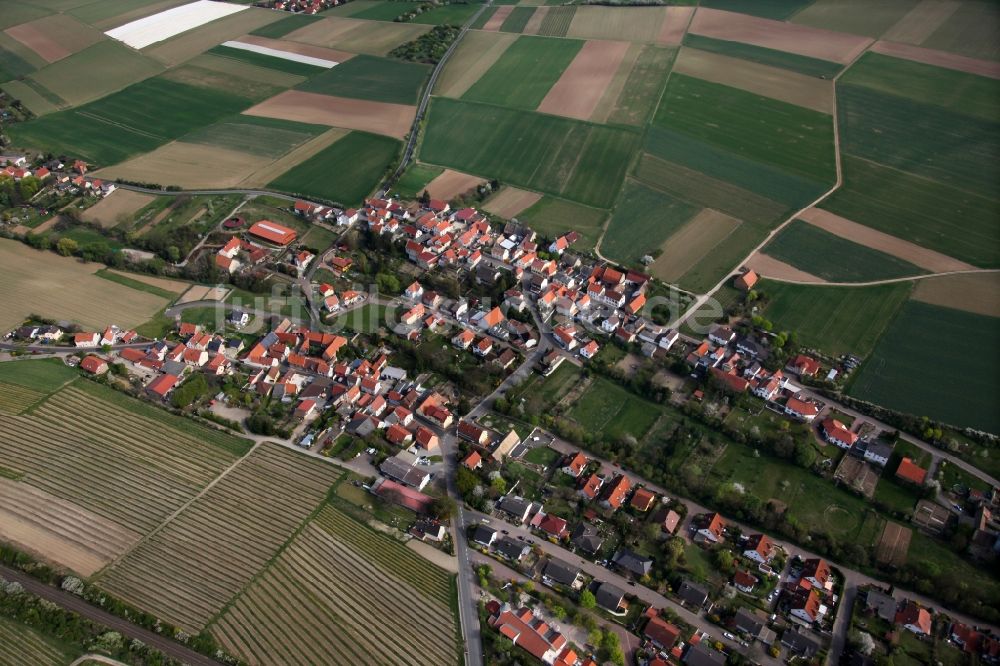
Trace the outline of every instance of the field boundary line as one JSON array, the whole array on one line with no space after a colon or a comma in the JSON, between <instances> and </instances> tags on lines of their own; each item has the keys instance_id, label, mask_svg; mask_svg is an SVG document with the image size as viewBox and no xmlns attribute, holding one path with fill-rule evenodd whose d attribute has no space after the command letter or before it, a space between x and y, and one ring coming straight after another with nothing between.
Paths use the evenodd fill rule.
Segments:
<instances>
[{"instance_id":1,"label":"field boundary line","mask_svg":"<svg viewBox=\"0 0 1000 666\"><path fill-rule=\"evenodd\" d=\"M773 277L766 277L769 281L800 285L836 287L865 287L906 282L914 282L927 279L957 275L1000 273L1000 269L989 269L983 268L940 272L924 274L864 282L847 282L843 283L833 282L819 282L803 281Z\"/></svg>"},{"instance_id":2,"label":"field boundary line","mask_svg":"<svg viewBox=\"0 0 1000 666\"><path fill-rule=\"evenodd\" d=\"M960 186L942 182L921 174L904 170L887 164L848 152L846 155L852 159L862 161L872 165L902 174L909 177L948 187L962 193L979 198L988 199L983 194L968 190Z\"/></svg>"},{"instance_id":3,"label":"field boundary line","mask_svg":"<svg viewBox=\"0 0 1000 666\"><path fill-rule=\"evenodd\" d=\"M842 153L841 148L837 82L864 54L868 52L868 48L864 48L832 78L831 83L833 87L832 108L833 142L836 178L834 184L825 192L812 202L790 214L783 222L770 231L760 243L754 248L710 290L694 301L690 307L675 320L669 323L669 328L678 328L683 324L706 303L717 292L728 282L735 272L761 250L779 233L796 219L803 212L817 206L839 189L843 183Z\"/></svg>"},{"instance_id":4,"label":"field boundary line","mask_svg":"<svg viewBox=\"0 0 1000 666\"><path fill-rule=\"evenodd\" d=\"M34 416L34 412L45 404L50 399L68 387L80 381L80 377L75 377L68 380L51 392L45 393L43 395L40 399L28 407L19 414L21 416Z\"/></svg>"},{"instance_id":5,"label":"field boundary line","mask_svg":"<svg viewBox=\"0 0 1000 666\"><path fill-rule=\"evenodd\" d=\"M84 111L77 110L76 114L92 120L136 134L141 136L145 136L152 139L167 140L166 138L125 124L112 121L99 115Z\"/></svg>"},{"instance_id":6,"label":"field boundary line","mask_svg":"<svg viewBox=\"0 0 1000 666\"><path fill-rule=\"evenodd\" d=\"M121 553L117 557L91 576L90 581L97 581L102 578L112 569L140 546L156 535L172 522L184 511L201 498L220 481L232 472L235 468L248 459L255 450L264 444L264 440L258 440L245 455L236 459L233 463L223 470L210 482L196 494L172 513L163 519L159 525L141 538L130 547Z\"/></svg>"}]
</instances>

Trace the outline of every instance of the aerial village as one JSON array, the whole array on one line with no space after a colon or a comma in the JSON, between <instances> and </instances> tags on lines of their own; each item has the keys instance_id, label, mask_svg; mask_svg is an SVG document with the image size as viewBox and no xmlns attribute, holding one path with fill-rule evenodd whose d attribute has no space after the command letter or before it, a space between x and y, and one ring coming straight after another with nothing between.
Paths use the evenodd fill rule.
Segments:
<instances>
[{"instance_id":1,"label":"aerial village","mask_svg":"<svg viewBox=\"0 0 1000 666\"><path fill-rule=\"evenodd\" d=\"M110 323L102 332L38 321L8 332L5 338L31 349L68 347L83 372L182 413L339 459L365 479L364 491L406 511L412 522L393 526L450 554L456 549L447 533L446 471L457 465L456 485L467 506L467 545L477 556L488 642L505 639L540 663L562 666L592 664L599 653L619 660L622 630L641 637L628 651L635 664L723 665L737 653L753 663L779 663L780 659L819 663L830 649L846 579L828 560L723 518L544 429L493 418L478 406L516 393L506 385L522 368L545 379L565 364L587 369L606 347L629 349L630 357L666 366L682 362L693 390L670 398L694 405L722 396L806 430L831 453L820 465L833 481L870 500L897 444L892 435L865 418L848 418L808 387L851 369L797 352L778 369L767 360L774 347L760 330L722 323L701 337L659 325L646 315L652 279L574 252L575 231L549 239L516 222L496 223L473 207L453 210L447 201L400 202L386 197L346 211L299 200L291 209L299 218L396 249L399 260L387 294L364 287L358 249L340 242L318 254L301 247L296 230L268 219L225 221L228 242L207 248L219 269L230 275L276 260L309 285L308 311L267 317L235 302L222 309L215 323L178 321L164 337L150 340ZM967 624L938 616L925 602L867 585L847 622L881 629L878 640L945 635L956 650L989 664L1000 661L1000 639ZM1000 493L995 489L961 499L976 521L972 544L988 557L1000 539ZM914 514L913 528L938 534L953 516L930 499L921 499ZM929 471L906 455L896 467L893 482L925 489ZM703 561L712 574L699 581L677 569L679 559ZM749 293L758 277L750 270L737 277L733 286ZM65 182L97 192L106 186L79 175ZM455 433L454 460L446 460L442 441ZM442 273L470 288L450 293ZM860 665L875 662L856 650Z\"/></svg>"}]
</instances>

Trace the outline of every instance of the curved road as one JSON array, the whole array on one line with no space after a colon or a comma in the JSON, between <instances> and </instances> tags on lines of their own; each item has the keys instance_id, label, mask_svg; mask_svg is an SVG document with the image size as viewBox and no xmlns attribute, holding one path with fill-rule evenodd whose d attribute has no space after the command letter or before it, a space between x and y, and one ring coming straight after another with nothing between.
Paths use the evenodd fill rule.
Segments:
<instances>
[{"instance_id":1,"label":"curved road","mask_svg":"<svg viewBox=\"0 0 1000 666\"><path fill-rule=\"evenodd\" d=\"M0 576L9 581L18 582L30 593L97 623L108 627L131 639L139 640L168 656L193 666L219 666L220 662L194 651L180 643L127 621L91 604L83 599L61 589L50 586L16 570L0 565Z\"/></svg>"}]
</instances>

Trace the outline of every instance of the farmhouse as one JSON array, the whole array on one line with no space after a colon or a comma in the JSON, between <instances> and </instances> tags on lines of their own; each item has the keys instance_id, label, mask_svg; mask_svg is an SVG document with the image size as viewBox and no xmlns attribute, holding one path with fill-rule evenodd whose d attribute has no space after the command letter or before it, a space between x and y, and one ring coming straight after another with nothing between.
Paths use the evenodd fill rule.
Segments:
<instances>
[{"instance_id":1,"label":"farmhouse","mask_svg":"<svg viewBox=\"0 0 1000 666\"><path fill-rule=\"evenodd\" d=\"M148 395L157 399L164 399L173 389L179 379L177 376L170 374L165 374L158 377L148 384L145 389Z\"/></svg>"},{"instance_id":2,"label":"farmhouse","mask_svg":"<svg viewBox=\"0 0 1000 666\"><path fill-rule=\"evenodd\" d=\"M514 612L507 603L495 609L489 620L489 624L501 634L512 641L515 646L519 647L546 664L553 664L567 644L565 637L541 619L535 617L531 609L523 608ZM499 606L494 601L492 606Z\"/></svg>"},{"instance_id":3,"label":"farmhouse","mask_svg":"<svg viewBox=\"0 0 1000 666\"><path fill-rule=\"evenodd\" d=\"M108 365L106 361L96 356L88 355L81 362L79 366L81 369L91 374L98 375L102 375L108 371Z\"/></svg>"},{"instance_id":4,"label":"farmhouse","mask_svg":"<svg viewBox=\"0 0 1000 666\"><path fill-rule=\"evenodd\" d=\"M831 418L826 418L820 423L820 427L826 440L844 449L850 449L857 442L858 436L847 428L841 421Z\"/></svg>"},{"instance_id":5,"label":"farmhouse","mask_svg":"<svg viewBox=\"0 0 1000 666\"><path fill-rule=\"evenodd\" d=\"M735 279L734 286L743 291L750 291L756 284L759 280L759 276L752 270L748 270Z\"/></svg>"},{"instance_id":6,"label":"farmhouse","mask_svg":"<svg viewBox=\"0 0 1000 666\"><path fill-rule=\"evenodd\" d=\"M252 235L267 242L282 246L286 246L295 240L297 235L296 231L282 225L266 220L261 220L252 225L248 231Z\"/></svg>"},{"instance_id":7,"label":"farmhouse","mask_svg":"<svg viewBox=\"0 0 1000 666\"><path fill-rule=\"evenodd\" d=\"M784 410L786 414L807 422L815 419L819 411L817 405L811 401L800 399L796 397L790 397L786 403Z\"/></svg>"}]
</instances>

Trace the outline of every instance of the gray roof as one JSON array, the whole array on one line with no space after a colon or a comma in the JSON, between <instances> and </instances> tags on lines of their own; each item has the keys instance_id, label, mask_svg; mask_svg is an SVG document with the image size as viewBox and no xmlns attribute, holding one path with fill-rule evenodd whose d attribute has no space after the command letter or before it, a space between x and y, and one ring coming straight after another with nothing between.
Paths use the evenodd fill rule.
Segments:
<instances>
[{"instance_id":1,"label":"gray roof","mask_svg":"<svg viewBox=\"0 0 1000 666\"><path fill-rule=\"evenodd\" d=\"M420 485L428 473L413 466L396 457L391 457L382 462L379 468L382 473L406 485L416 487Z\"/></svg>"},{"instance_id":2,"label":"gray roof","mask_svg":"<svg viewBox=\"0 0 1000 666\"><path fill-rule=\"evenodd\" d=\"M579 567L556 559L552 559L547 564L543 572L543 575L557 583L565 585L572 585L575 581L580 571Z\"/></svg>"},{"instance_id":3,"label":"gray roof","mask_svg":"<svg viewBox=\"0 0 1000 666\"><path fill-rule=\"evenodd\" d=\"M509 538L504 538L494 544L494 550L499 554L509 559L517 561L526 555L530 548L525 543Z\"/></svg>"},{"instance_id":4,"label":"gray roof","mask_svg":"<svg viewBox=\"0 0 1000 666\"><path fill-rule=\"evenodd\" d=\"M684 581L678 590L677 594L686 602L700 607L707 601L708 597L707 591L701 587L688 581Z\"/></svg>"},{"instance_id":5,"label":"gray roof","mask_svg":"<svg viewBox=\"0 0 1000 666\"><path fill-rule=\"evenodd\" d=\"M613 561L617 566L626 570L640 577L648 574L651 570L653 562L651 558L639 555L627 549L623 549L616 552L613 557Z\"/></svg>"},{"instance_id":6,"label":"gray roof","mask_svg":"<svg viewBox=\"0 0 1000 666\"><path fill-rule=\"evenodd\" d=\"M872 455L888 458L891 456L894 450L894 444L879 439L872 441L867 444L866 452Z\"/></svg>"},{"instance_id":7,"label":"gray roof","mask_svg":"<svg viewBox=\"0 0 1000 666\"><path fill-rule=\"evenodd\" d=\"M815 655L818 651L820 646L816 641L801 633L787 629L782 636L781 643L787 647L792 651L803 656L808 657Z\"/></svg>"},{"instance_id":8,"label":"gray roof","mask_svg":"<svg viewBox=\"0 0 1000 666\"><path fill-rule=\"evenodd\" d=\"M726 655L709 648L703 642L689 648L683 659L684 663L690 666L723 666L726 662Z\"/></svg>"},{"instance_id":9,"label":"gray roof","mask_svg":"<svg viewBox=\"0 0 1000 666\"><path fill-rule=\"evenodd\" d=\"M602 607L613 611L617 610L624 595L624 591L609 583L604 582L599 585L595 594L595 598L598 604Z\"/></svg>"},{"instance_id":10,"label":"gray roof","mask_svg":"<svg viewBox=\"0 0 1000 666\"><path fill-rule=\"evenodd\" d=\"M571 533L571 541L577 547L587 552L595 553L603 546L604 539L599 533L596 527L588 523L581 523L575 527Z\"/></svg>"},{"instance_id":11,"label":"gray roof","mask_svg":"<svg viewBox=\"0 0 1000 666\"><path fill-rule=\"evenodd\" d=\"M502 510L521 519L530 507L531 502L523 498L515 496L506 496L499 501L498 507Z\"/></svg>"},{"instance_id":12,"label":"gray roof","mask_svg":"<svg viewBox=\"0 0 1000 666\"><path fill-rule=\"evenodd\" d=\"M744 632L753 636L757 636L761 629L765 627L765 624L762 620L741 608L737 612L734 618L734 627L740 631Z\"/></svg>"},{"instance_id":13,"label":"gray roof","mask_svg":"<svg viewBox=\"0 0 1000 666\"><path fill-rule=\"evenodd\" d=\"M475 542L488 546L492 543L496 536L496 530L483 525L477 525L473 533L472 538Z\"/></svg>"},{"instance_id":14,"label":"gray roof","mask_svg":"<svg viewBox=\"0 0 1000 666\"><path fill-rule=\"evenodd\" d=\"M890 622L894 622L895 617L898 605L896 600L892 596L888 595L877 589L872 588L868 591L866 597L866 604L868 609L875 611L878 616Z\"/></svg>"}]
</instances>

